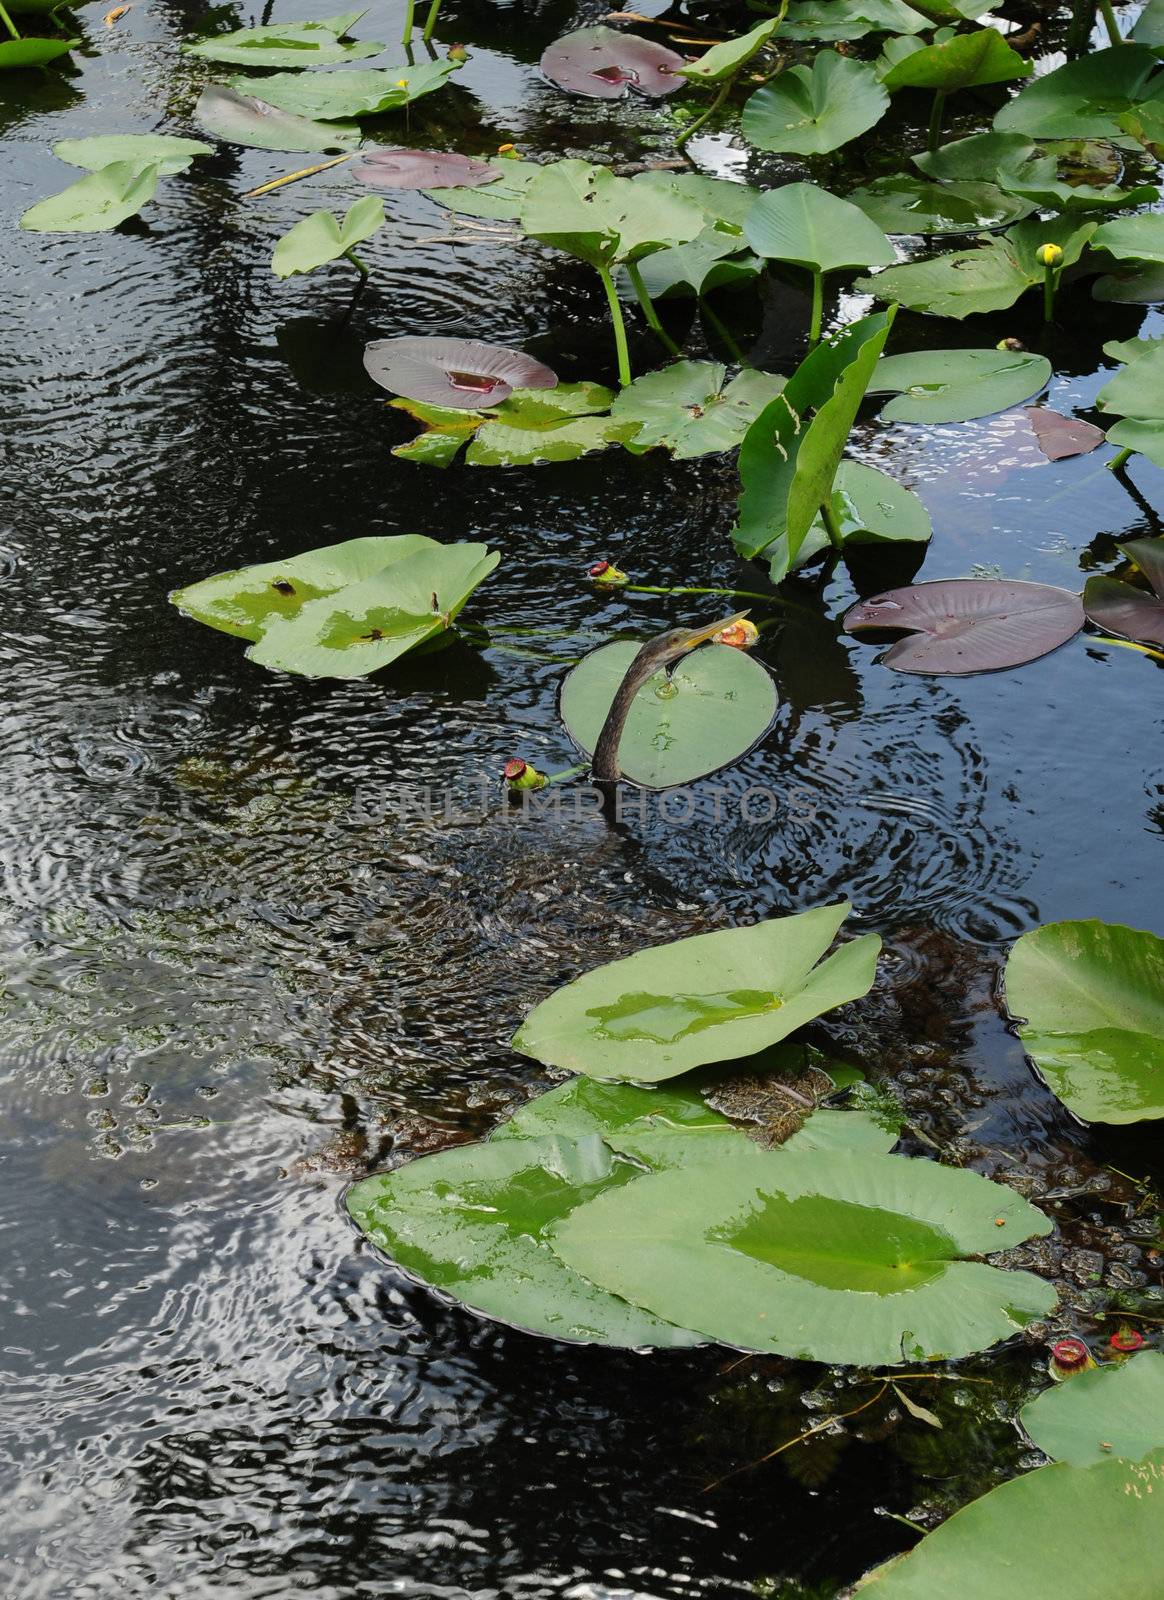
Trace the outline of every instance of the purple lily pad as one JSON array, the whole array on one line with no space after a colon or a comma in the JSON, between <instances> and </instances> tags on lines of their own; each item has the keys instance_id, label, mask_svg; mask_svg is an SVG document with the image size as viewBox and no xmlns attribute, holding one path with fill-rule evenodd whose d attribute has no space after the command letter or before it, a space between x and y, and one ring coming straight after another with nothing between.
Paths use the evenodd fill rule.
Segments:
<instances>
[{"instance_id":1,"label":"purple lily pad","mask_svg":"<svg viewBox=\"0 0 1164 1600\"><path fill-rule=\"evenodd\" d=\"M1084 606L1088 619L1106 631L1144 644L1164 646L1164 537L1127 542L1118 547L1145 575L1152 586L1153 594L1111 577L1097 577L1087 580L1084 591Z\"/></svg>"},{"instance_id":2,"label":"purple lily pad","mask_svg":"<svg viewBox=\"0 0 1164 1600\"><path fill-rule=\"evenodd\" d=\"M866 629L908 631L908 636L894 643L881 660L894 670L939 675L966 675L1015 667L1047 654L1074 636L1084 624L1084 611L1079 596L1058 587L1023 581L965 579L929 582L880 594L851 608L843 620L846 633Z\"/></svg>"},{"instance_id":3,"label":"purple lily pad","mask_svg":"<svg viewBox=\"0 0 1164 1600\"><path fill-rule=\"evenodd\" d=\"M623 98L628 89L653 97L668 95L683 87L686 80L677 74L687 63L684 57L648 39L599 25L570 33L551 44L540 59L541 70L552 83L566 91L602 99Z\"/></svg>"},{"instance_id":4,"label":"purple lily pad","mask_svg":"<svg viewBox=\"0 0 1164 1600\"><path fill-rule=\"evenodd\" d=\"M364 367L375 382L396 395L427 404L470 411L496 406L516 389L550 389L559 383L556 373L524 352L473 340L421 337L403 337L374 341L365 347Z\"/></svg>"},{"instance_id":5,"label":"purple lily pad","mask_svg":"<svg viewBox=\"0 0 1164 1600\"><path fill-rule=\"evenodd\" d=\"M458 154L407 149L378 149L364 152L361 159L350 169L353 177L365 186L376 189L427 189L451 187L476 187L496 181L502 175L496 166Z\"/></svg>"},{"instance_id":6,"label":"purple lily pad","mask_svg":"<svg viewBox=\"0 0 1164 1600\"><path fill-rule=\"evenodd\" d=\"M1029 406L1024 408L1024 412L1034 432L1039 448L1048 459L1054 461L1090 452L1105 440L1106 436L1103 430L1080 419L1068 417L1051 409Z\"/></svg>"}]
</instances>

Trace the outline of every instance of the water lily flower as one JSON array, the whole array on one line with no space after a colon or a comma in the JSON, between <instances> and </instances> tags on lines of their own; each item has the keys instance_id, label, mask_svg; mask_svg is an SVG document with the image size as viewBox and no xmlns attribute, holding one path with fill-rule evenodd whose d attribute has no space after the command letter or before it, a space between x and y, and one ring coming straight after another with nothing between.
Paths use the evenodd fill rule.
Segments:
<instances>
[{"instance_id":1,"label":"water lily flower","mask_svg":"<svg viewBox=\"0 0 1164 1600\"><path fill-rule=\"evenodd\" d=\"M1080 1339L1073 1337L1066 1337L1055 1342L1051 1347L1051 1358L1048 1369L1053 1380L1060 1381L1072 1377L1083 1371L1094 1368L1096 1364L1087 1345Z\"/></svg>"},{"instance_id":2,"label":"water lily flower","mask_svg":"<svg viewBox=\"0 0 1164 1600\"><path fill-rule=\"evenodd\" d=\"M447 59L451 61L462 62L468 59L469 53L466 47L463 43L455 43L450 45L447 51Z\"/></svg>"},{"instance_id":3,"label":"water lily flower","mask_svg":"<svg viewBox=\"0 0 1164 1600\"><path fill-rule=\"evenodd\" d=\"M520 758L513 758L506 762L502 773L509 792L538 789L544 786L547 780L545 775Z\"/></svg>"},{"instance_id":4,"label":"water lily flower","mask_svg":"<svg viewBox=\"0 0 1164 1600\"><path fill-rule=\"evenodd\" d=\"M498 155L506 159L521 160L521 153L515 143L508 142L498 146Z\"/></svg>"},{"instance_id":5,"label":"water lily flower","mask_svg":"<svg viewBox=\"0 0 1164 1600\"><path fill-rule=\"evenodd\" d=\"M629 581L628 575L606 560L598 560L589 567L587 574L591 581L597 584L608 587L621 587L626 585Z\"/></svg>"},{"instance_id":6,"label":"water lily flower","mask_svg":"<svg viewBox=\"0 0 1164 1600\"><path fill-rule=\"evenodd\" d=\"M1019 339L1012 336L1008 336L998 341L995 348L1000 351L1007 352L1021 352L1026 350L1025 344Z\"/></svg>"},{"instance_id":7,"label":"water lily flower","mask_svg":"<svg viewBox=\"0 0 1164 1600\"><path fill-rule=\"evenodd\" d=\"M1049 242L1040 246L1036 252L1036 258L1041 265L1054 268L1060 264L1063 256L1062 248L1055 243Z\"/></svg>"},{"instance_id":8,"label":"water lily flower","mask_svg":"<svg viewBox=\"0 0 1164 1600\"><path fill-rule=\"evenodd\" d=\"M1121 1327L1109 1338L1109 1350L1117 1357L1123 1358L1132 1354L1144 1347L1146 1342L1144 1336L1137 1330L1126 1327Z\"/></svg>"},{"instance_id":9,"label":"water lily flower","mask_svg":"<svg viewBox=\"0 0 1164 1600\"><path fill-rule=\"evenodd\" d=\"M744 650L752 648L759 639L759 629L750 620L743 618L723 629L715 635L714 642L734 648Z\"/></svg>"}]
</instances>

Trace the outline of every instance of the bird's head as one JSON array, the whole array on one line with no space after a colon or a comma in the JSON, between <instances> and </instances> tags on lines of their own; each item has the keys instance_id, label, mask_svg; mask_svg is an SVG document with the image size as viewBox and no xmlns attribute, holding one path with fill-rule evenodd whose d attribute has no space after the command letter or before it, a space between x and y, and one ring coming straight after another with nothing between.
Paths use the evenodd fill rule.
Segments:
<instances>
[{"instance_id":1,"label":"bird's head","mask_svg":"<svg viewBox=\"0 0 1164 1600\"><path fill-rule=\"evenodd\" d=\"M747 611L734 614L698 628L682 627L667 631L648 643L640 654L643 658L651 663L653 670L670 665L700 645L713 638L724 630L747 618Z\"/></svg>"}]
</instances>

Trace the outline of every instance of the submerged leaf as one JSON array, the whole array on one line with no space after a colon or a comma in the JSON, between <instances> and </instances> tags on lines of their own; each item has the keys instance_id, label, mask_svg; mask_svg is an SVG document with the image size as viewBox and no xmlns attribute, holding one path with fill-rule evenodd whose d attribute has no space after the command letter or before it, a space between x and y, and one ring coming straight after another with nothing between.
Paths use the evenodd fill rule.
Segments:
<instances>
[{"instance_id":1,"label":"submerged leaf","mask_svg":"<svg viewBox=\"0 0 1164 1600\"><path fill-rule=\"evenodd\" d=\"M657 447L670 449L678 460L736 448L759 413L784 386L783 377L752 370L743 371L725 386L726 368L714 362L680 361L637 379L617 396L610 410L615 423L635 424L626 441L626 448L636 455Z\"/></svg>"},{"instance_id":2,"label":"submerged leaf","mask_svg":"<svg viewBox=\"0 0 1164 1600\"><path fill-rule=\"evenodd\" d=\"M927 350L881 358L868 388L871 393L887 392L899 396L885 407L882 415L885 421L948 423L983 417L1018 404L1045 387L1053 371L1047 358L1029 353L993 350Z\"/></svg>"},{"instance_id":3,"label":"submerged leaf","mask_svg":"<svg viewBox=\"0 0 1164 1600\"><path fill-rule=\"evenodd\" d=\"M1054 1288L1028 1273L1004 1271L973 1258L1052 1230L1050 1221L1016 1193L974 1173L895 1155L761 1150L742 1162L733 1151L711 1144L696 1176L683 1169L652 1174L596 1198L555 1224L549 1235L553 1250L578 1273L645 1308L735 1347L812 1360L878 1366L965 1355L1005 1339L1055 1306Z\"/></svg>"},{"instance_id":4,"label":"submerged leaf","mask_svg":"<svg viewBox=\"0 0 1164 1600\"><path fill-rule=\"evenodd\" d=\"M494 406L509 397L514 389L553 389L558 379L550 369L523 352L474 340L408 336L371 342L365 347L364 366L375 382L392 393L427 404L462 410L477 410Z\"/></svg>"},{"instance_id":5,"label":"submerged leaf","mask_svg":"<svg viewBox=\"0 0 1164 1600\"><path fill-rule=\"evenodd\" d=\"M640 688L630 709L618 751L619 765L624 780L646 788L659 789L690 783L742 757L769 730L779 702L771 676L759 663L741 652L721 645L707 645L680 659L669 675L661 669ZM562 683L560 712L568 734L586 755L592 754L616 693L639 647L633 643L617 642L600 647L583 658Z\"/></svg>"},{"instance_id":6,"label":"submerged leaf","mask_svg":"<svg viewBox=\"0 0 1164 1600\"><path fill-rule=\"evenodd\" d=\"M741 128L745 140L763 150L804 154L828 153L871 129L881 118L889 107L889 98L872 67L830 51L821 51L810 66L787 68L772 82L757 90L744 105Z\"/></svg>"},{"instance_id":7,"label":"submerged leaf","mask_svg":"<svg viewBox=\"0 0 1164 1600\"><path fill-rule=\"evenodd\" d=\"M648 949L593 970L556 991L532 1011L514 1037L514 1048L549 1065L620 1081L657 1082L705 1064L750 1054L774 1044L822 1013L866 993L873 982L880 939L874 934L861 935L821 961L851 908L846 902L739 928L698 935ZM750 659L722 646L709 646L702 654L754 665Z\"/></svg>"},{"instance_id":8,"label":"submerged leaf","mask_svg":"<svg viewBox=\"0 0 1164 1600\"><path fill-rule=\"evenodd\" d=\"M1021 1023L1017 1031L1025 1050L1049 1086L1074 1114L1088 1121L1121 1124L1164 1116L1164 941L1152 933L1096 920L1049 923L1018 938L1005 965L1005 993L1008 1012Z\"/></svg>"},{"instance_id":9,"label":"submerged leaf","mask_svg":"<svg viewBox=\"0 0 1164 1600\"><path fill-rule=\"evenodd\" d=\"M566 91L602 99L623 99L628 89L653 97L671 94L683 87L684 79L678 74L687 64L684 57L650 40L601 25L574 31L551 44L541 56L540 69L551 82Z\"/></svg>"},{"instance_id":10,"label":"submerged leaf","mask_svg":"<svg viewBox=\"0 0 1164 1600\"><path fill-rule=\"evenodd\" d=\"M1051 409L1042 407L1025 407L1024 412L1034 432L1039 448L1048 459L1054 461L1088 453L1105 441L1103 430L1080 419L1066 416Z\"/></svg>"},{"instance_id":11,"label":"submerged leaf","mask_svg":"<svg viewBox=\"0 0 1164 1600\"><path fill-rule=\"evenodd\" d=\"M134 161L115 161L71 185L66 189L35 204L22 214L20 225L24 230L53 232L102 231L114 228L139 212L155 195L159 173L158 166Z\"/></svg>"},{"instance_id":12,"label":"submerged leaf","mask_svg":"<svg viewBox=\"0 0 1164 1600\"><path fill-rule=\"evenodd\" d=\"M881 660L897 671L944 675L967 675L1019 666L1043 656L1075 636L1084 622L1080 597L1066 590L1039 583L985 579L939 580L890 591L853 606L844 617L845 632L907 630L907 636L891 646Z\"/></svg>"},{"instance_id":13,"label":"submerged leaf","mask_svg":"<svg viewBox=\"0 0 1164 1600\"><path fill-rule=\"evenodd\" d=\"M204 89L194 109L194 120L216 137L245 146L285 151L314 152L355 150L362 135L355 124L317 123L278 109L255 97L239 93L222 85L211 84Z\"/></svg>"}]
</instances>

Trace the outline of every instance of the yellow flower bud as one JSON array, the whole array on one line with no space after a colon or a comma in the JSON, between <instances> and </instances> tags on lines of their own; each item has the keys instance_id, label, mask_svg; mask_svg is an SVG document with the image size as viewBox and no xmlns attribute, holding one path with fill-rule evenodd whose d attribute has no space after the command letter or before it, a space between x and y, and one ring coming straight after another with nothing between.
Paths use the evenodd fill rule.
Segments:
<instances>
[{"instance_id":1,"label":"yellow flower bud","mask_svg":"<svg viewBox=\"0 0 1164 1600\"><path fill-rule=\"evenodd\" d=\"M1040 264L1046 267L1057 267L1061 261L1063 256L1062 248L1056 244L1048 242L1040 246L1036 253L1036 257Z\"/></svg>"},{"instance_id":2,"label":"yellow flower bud","mask_svg":"<svg viewBox=\"0 0 1164 1600\"><path fill-rule=\"evenodd\" d=\"M749 650L759 639L759 631L755 624L745 618L720 631L715 637L716 643L743 650Z\"/></svg>"}]
</instances>

